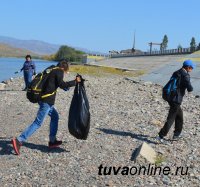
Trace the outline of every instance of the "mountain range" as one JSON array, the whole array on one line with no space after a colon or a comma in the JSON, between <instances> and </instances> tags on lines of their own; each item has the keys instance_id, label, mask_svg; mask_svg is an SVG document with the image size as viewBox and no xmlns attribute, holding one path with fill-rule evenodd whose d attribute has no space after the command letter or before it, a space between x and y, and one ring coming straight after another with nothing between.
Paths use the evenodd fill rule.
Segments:
<instances>
[{"instance_id":1,"label":"mountain range","mask_svg":"<svg viewBox=\"0 0 200 187\"><path fill-rule=\"evenodd\" d=\"M40 58L43 56L41 55L36 54L31 51L24 49L12 47L6 44L1 44L0 42L0 57L23 57L27 55L28 54L29 54L33 57L36 58Z\"/></svg>"},{"instance_id":2,"label":"mountain range","mask_svg":"<svg viewBox=\"0 0 200 187\"><path fill-rule=\"evenodd\" d=\"M14 48L21 49L30 51L34 54L36 54L40 56L42 55L46 55L55 54L58 50L61 45L53 44L38 40L23 40L10 37L2 36L0 36L0 44L2 45L6 45L6 47L11 46L9 47ZM98 54L102 54L101 52L91 51L87 49L78 47L68 46L77 49L75 50L80 50L86 53Z\"/></svg>"}]
</instances>

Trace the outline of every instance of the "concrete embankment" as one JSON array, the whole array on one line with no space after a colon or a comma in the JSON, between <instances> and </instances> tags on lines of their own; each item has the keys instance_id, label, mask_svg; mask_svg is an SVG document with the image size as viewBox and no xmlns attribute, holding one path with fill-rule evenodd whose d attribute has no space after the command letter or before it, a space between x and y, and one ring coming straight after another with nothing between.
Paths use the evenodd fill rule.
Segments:
<instances>
[{"instance_id":1,"label":"concrete embankment","mask_svg":"<svg viewBox=\"0 0 200 187\"><path fill-rule=\"evenodd\" d=\"M194 94L198 95L199 93L200 95L200 83L199 85L200 77L200 64L199 60L200 54L196 53L198 54L184 55L180 55L158 56L135 57L113 58L97 62L91 62L88 64L95 65L106 66L124 69L129 70L144 70L145 74L140 77L139 78L139 79L144 81L148 81L159 84L163 86L167 83L173 72L181 68L182 64L185 59L191 59L196 63L196 67L191 74L191 81L194 88ZM199 61L194 61L197 60Z\"/></svg>"},{"instance_id":2,"label":"concrete embankment","mask_svg":"<svg viewBox=\"0 0 200 187\"><path fill-rule=\"evenodd\" d=\"M186 55L170 55L166 56L148 56L132 57L114 58L110 58L103 60L95 62L95 61L88 63L91 65L96 65L112 67L125 69L130 70L145 70L147 74L148 73L154 70L164 66L172 62L177 62L182 58L186 57Z\"/></svg>"}]
</instances>

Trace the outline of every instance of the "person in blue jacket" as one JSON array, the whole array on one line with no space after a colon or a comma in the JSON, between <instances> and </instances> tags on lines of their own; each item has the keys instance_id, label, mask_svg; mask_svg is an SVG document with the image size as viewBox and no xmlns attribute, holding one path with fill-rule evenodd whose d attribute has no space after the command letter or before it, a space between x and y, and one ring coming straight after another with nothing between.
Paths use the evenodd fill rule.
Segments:
<instances>
[{"instance_id":1,"label":"person in blue jacket","mask_svg":"<svg viewBox=\"0 0 200 187\"><path fill-rule=\"evenodd\" d=\"M168 103L170 107L168 115L166 122L163 127L158 134L160 135L157 138L158 142L161 143L166 143L163 139L168 133L173 123L175 122L175 127L174 131L173 140L177 140L181 138L181 134L183 127L183 112L181 108L181 104L184 96L185 94L185 90L189 91L187 92L192 92L193 90L193 88L190 81L190 77L189 72L190 72L195 68L195 64L190 60L185 60L183 63L183 64L182 68L172 74L174 75L178 74L181 76L180 80L180 92L178 96L173 102L168 102Z\"/></svg>"},{"instance_id":2,"label":"person in blue jacket","mask_svg":"<svg viewBox=\"0 0 200 187\"><path fill-rule=\"evenodd\" d=\"M31 59L31 55L26 55L25 60L26 58L26 60L23 65L23 68L22 66L21 71L23 71L24 77L25 86L24 91L26 91L32 80L33 75L36 75L36 68L35 64Z\"/></svg>"}]
</instances>

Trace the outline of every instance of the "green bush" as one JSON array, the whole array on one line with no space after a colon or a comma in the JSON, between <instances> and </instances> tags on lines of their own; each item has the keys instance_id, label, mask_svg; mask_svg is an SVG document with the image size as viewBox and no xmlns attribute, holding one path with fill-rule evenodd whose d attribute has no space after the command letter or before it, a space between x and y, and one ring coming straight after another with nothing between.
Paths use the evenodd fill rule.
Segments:
<instances>
[{"instance_id":1,"label":"green bush","mask_svg":"<svg viewBox=\"0 0 200 187\"><path fill-rule=\"evenodd\" d=\"M64 45L60 47L58 51L55 55L54 59L52 60L59 61L65 59L67 59L72 62L76 62L74 61L78 62L81 61L83 53L84 54L85 54L84 52L76 50L75 49L65 45Z\"/></svg>"}]
</instances>

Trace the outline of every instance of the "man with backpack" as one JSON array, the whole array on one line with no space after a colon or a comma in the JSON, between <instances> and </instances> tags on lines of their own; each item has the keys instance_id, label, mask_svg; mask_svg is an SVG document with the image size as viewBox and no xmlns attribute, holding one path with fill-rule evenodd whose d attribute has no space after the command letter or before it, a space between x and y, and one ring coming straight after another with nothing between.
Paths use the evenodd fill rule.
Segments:
<instances>
[{"instance_id":1,"label":"man with backpack","mask_svg":"<svg viewBox=\"0 0 200 187\"><path fill-rule=\"evenodd\" d=\"M56 91L59 86L62 89L66 90L70 87L74 86L79 82L81 82L81 77L77 75L76 79L68 82L64 82L63 77L64 79L64 74L68 73L69 69L69 66L67 61L63 60L56 66L55 66L49 74L43 85L42 90L42 95L46 97L41 97L41 99L38 103L39 105L39 109L37 113L37 115L33 123L21 133L21 135L16 138L12 138L12 144L15 152L18 156L20 153L20 146L21 148L23 142L27 141L28 138L39 128L40 128L46 116L49 115L51 119L50 122L50 126L49 141L48 145L50 149L51 148L57 147L62 144L62 141L58 141L56 138L57 131L58 127L59 115L57 111L54 107L55 100L56 96Z\"/></svg>"},{"instance_id":2,"label":"man with backpack","mask_svg":"<svg viewBox=\"0 0 200 187\"><path fill-rule=\"evenodd\" d=\"M168 90L168 93L164 93L162 94L164 95L168 94L169 96L168 97L164 96L163 97L168 103L170 107L168 115L167 120L163 127L160 131L158 136L157 139L159 143L164 143L164 139L163 141L164 136L166 136L175 120L175 128L173 138L173 140L177 140L181 138L181 134L183 126L183 112L181 108L181 104L184 97L186 88L188 92L194 91L190 81L190 77L189 72L190 72L195 68L195 64L190 60L184 60L182 68L175 72L173 74L170 80L163 89L163 92L165 91L165 87L167 87L166 90ZM174 90L173 89L174 85L170 85L172 84L176 84L176 86Z\"/></svg>"}]
</instances>

